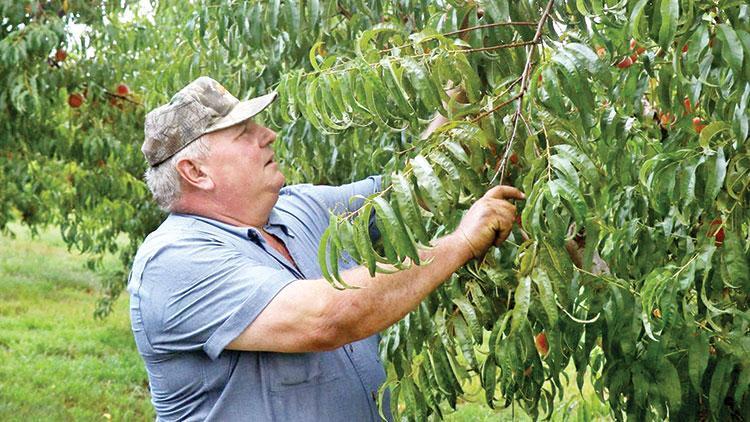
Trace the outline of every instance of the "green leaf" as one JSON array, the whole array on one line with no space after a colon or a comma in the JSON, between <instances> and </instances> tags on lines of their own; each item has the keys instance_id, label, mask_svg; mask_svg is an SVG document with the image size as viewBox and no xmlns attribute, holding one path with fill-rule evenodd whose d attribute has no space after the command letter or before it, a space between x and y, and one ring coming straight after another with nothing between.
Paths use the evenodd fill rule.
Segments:
<instances>
[{"instance_id":1,"label":"green leaf","mask_svg":"<svg viewBox=\"0 0 750 422\"><path fill-rule=\"evenodd\" d=\"M480 101L480 80L475 70L471 65L463 54L454 54L454 63L458 71L462 77L462 81L468 100L472 103L476 103Z\"/></svg>"},{"instance_id":2,"label":"green leaf","mask_svg":"<svg viewBox=\"0 0 750 422\"><path fill-rule=\"evenodd\" d=\"M430 408L442 419L443 415L439 405L439 394L437 385L433 380L434 377L429 374L430 368L425 360L423 360L420 366L418 378L421 389ZM387 420L386 418L381 416L383 420Z\"/></svg>"},{"instance_id":3,"label":"green leaf","mask_svg":"<svg viewBox=\"0 0 750 422\"><path fill-rule=\"evenodd\" d=\"M384 82L391 87L390 93L392 97L396 102L402 115L411 116L416 112L411 104L411 100L408 95L403 86L401 74L404 72L396 70L393 59L383 58L380 62L381 66L383 69L383 78Z\"/></svg>"},{"instance_id":4,"label":"green leaf","mask_svg":"<svg viewBox=\"0 0 750 422\"><path fill-rule=\"evenodd\" d=\"M566 158L560 155L552 155L549 160L550 165L559 173L560 177L564 178L570 183L575 186L579 185L580 181L577 172L570 161Z\"/></svg>"},{"instance_id":5,"label":"green leaf","mask_svg":"<svg viewBox=\"0 0 750 422\"><path fill-rule=\"evenodd\" d=\"M731 128L731 126L725 122L721 121L716 121L718 122L713 122L706 126L701 132L699 138L699 144L704 148L709 148L711 139L717 134L724 131L729 131Z\"/></svg>"},{"instance_id":6,"label":"green leaf","mask_svg":"<svg viewBox=\"0 0 750 422\"><path fill-rule=\"evenodd\" d=\"M584 179L593 184L598 178L598 173L596 167L590 158L585 154L578 150L575 146L568 144L561 144L554 147L554 148L562 158L565 158L574 164L579 170Z\"/></svg>"},{"instance_id":7,"label":"green leaf","mask_svg":"<svg viewBox=\"0 0 750 422\"><path fill-rule=\"evenodd\" d=\"M417 184L421 192L426 195L427 204L432 212L432 213L441 218L449 212L448 207L449 205L441 182L428 162L422 155L418 155L410 161Z\"/></svg>"},{"instance_id":8,"label":"green leaf","mask_svg":"<svg viewBox=\"0 0 750 422\"><path fill-rule=\"evenodd\" d=\"M649 2L649 0L639 0L632 10L629 21L631 33L632 33L634 38L639 41L643 41L647 39L641 32L642 26L641 19L643 18L645 7Z\"/></svg>"},{"instance_id":9,"label":"green leaf","mask_svg":"<svg viewBox=\"0 0 750 422\"><path fill-rule=\"evenodd\" d=\"M477 372L479 372L479 367L474 350L474 341L473 341L465 320L462 317L458 316L452 318L454 330L456 335L456 339L463 355L470 367Z\"/></svg>"},{"instance_id":10,"label":"green leaf","mask_svg":"<svg viewBox=\"0 0 750 422\"><path fill-rule=\"evenodd\" d=\"M744 77L746 81L750 81L750 35L747 31L741 30L737 30L736 32L741 44L743 48L744 64Z\"/></svg>"},{"instance_id":11,"label":"green leaf","mask_svg":"<svg viewBox=\"0 0 750 422\"><path fill-rule=\"evenodd\" d=\"M712 414L716 415L720 415L720 409L723 405L726 396L731 383L731 373L734 365L729 357L719 358L714 370L711 380L709 394L709 408Z\"/></svg>"},{"instance_id":12,"label":"green leaf","mask_svg":"<svg viewBox=\"0 0 750 422\"><path fill-rule=\"evenodd\" d=\"M491 320L494 320L493 316L494 312L493 313L492 305L479 284L471 281L468 285L468 289L471 295L471 301L474 307L477 311L479 315L479 322L486 327L486 323Z\"/></svg>"},{"instance_id":13,"label":"green leaf","mask_svg":"<svg viewBox=\"0 0 750 422\"><path fill-rule=\"evenodd\" d=\"M683 207L689 206L696 198L695 194L696 174L697 167L703 163L705 159L702 155L696 159L686 164L680 169L680 173L678 178L679 184L679 194L683 201Z\"/></svg>"},{"instance_id":14,"label":"green leaf","mask_svg":"<svg viewBox=\"0 0 750 422\"><path fill-rule=\"evenodd\" d=\"M441 392L447 395L453 394L455 385L457 383L446 354L444 347L440 341L436 341L433 345L433 347L426 349L432 365L437 384Z\"/></svg>"},{"instance_id":15,"label":"green leaf","mask_svg":"<svg viewBox=\"0 0 750 422\"><path fill-rule=\"evenodd\" d=\"M737 378L736 389L735 388L734 399L735 403L742 403L744 397L750 386L750 364L745 363L742 369Z\"/></svg>"},{"instance_id":16,"label":"green leaf","mask_svg":"<svg viewBox=\"0 0 750 422\"><path fill-rule=\"evenodd\" d=\"M389 116L389 107L384 97L384 93L388 91L376 72L368 66L360 72L364 80L363 87L365 94L365 104L370 111L370 115L379 127L397 131L404 129L402 128L396 128L388 124Z\"/></svg>"},{"instance_id":17,"label":"green leaf","mask_svg":"<svg viewBox=\"0 0 750 422\"><path fill-rule=\"evenodd\" d=\"M356 288L348 284L340 277L338 262L339 258L339 252L338 245L334 242L330 242L330 251L328 255L330 266L330 274L339 284L341 286L346 289ZM331 231L331 237L336 235L334 231ZM333 285L338 289L341 287Z\"/></svg>"},{"instance_id":18,"label":"green leaf","mask_svg":"<svg viewBox=\"0 0 750 422\"><path fill-rule=\"evenodd\" d=\"M474 339L479 344L481 344L483 336L482 332L482 328L477 317L476 311L469 301L463 296L456 296L451 299L458 307L460 311L467 323Z\"/></svg>"},{"instance_id":19,"label":"green leaf","mask_svg":"<svg viewBox=\"0 0 750 422\"><path fill-rule=\"evenodd\" d=\"M397 173L392 176L393 195L396 201L400 215L403 217L406 229L411 231L422 244L429 245L429 237L426 232L416 198L413 193L410 182L401 174Z\"/></svg>"},{"instance_id":20,"label":"green leaf","mask_svg":"<svg viewBox=\"0 0 750 422\"><path fill-rule=\"evenodd\" d=\"M502 319L499 323L497 321L490 335L489 340L490 353L494 354L496 362L502 362L501 346L498 342L502 342L506 328L511 316L511 312L506 312Z\"/></svg>"},{"instance_id":21,"label":"green leaf","mask_svg":"<svg viewBox=\"0 0 750 422\"><path fill-rule=\"evenodd\" d=\"M330 267L330 271L329 276L339 284L332 283L333 287L337 289L348 289L359 288L346 283L341 277L339 271L339 247L340 243L338 231L338 226L335 215L331 214L330 217L329 226L324 235L325 237L326 233L330 237L329 250L327 255L329 268L325 268L327 273ZM321 238L321 246L324 242Z\"/></svg>"},{"instance_id":22,"label":"green leaf","mask_svg":"<svg viewBox=\"0 0 750 422\"><path fill-rule=\"evenodd\" d=\"M727 284L739 287L742 286L745 291L750 291L750 267L748 263L742 243L741 238L732 230L725 228L725 239L722 246L723 251L722 255L723 269L722 275L731 279L723 281Z\"/></svg>"},{"instance_id":23,"label":"green leaf","mask_svg":"<svg viewBox=\"0 0 750 422\"><path fill-rule=\"evenodd\" d=\"M278 19L280 7L280 0L271 0L269 5L270 6L266 8L266 12L268 15L267 21L269 30L275 30L278 26Z\"/></svg>"},{"instance_id":24,"label":"green leaf","mask_svg":"<svg viewBox=\"0 0 750 422\"><path fill-rule=\"evenodd\" d=\"M696 335L690 336L690 342L688 346L688 375L691 383L696 391L701 392L702 390L702 381L703 375L707 367L709 358L709 345L707 337L702 332L695 332Z\"/></svg>"},{"instance_id":25,"label":"green leaf","mask_svg":"<svg viewBox=\"0 0 750 422\"><path fill-rule=\"evenodd\" d=\"M439 166L439 167L448 177L447 179L443 178L444 184L446 188L446 192L454 196L454 202L457 202L460 195L461 181L460 173L457 166L444 154L438 150L430 152L430 156L431 161Z\"/></svg>"},{"instance_id":26,"label":"green leaf","mask_svg":"<svg viewBox=\"0 0 750 422\"><path fill-rule=\"evenodd\" d=\"M484 191L476 171L471 166L471 161L461 145L456 142L451 141L447 141L442 144L448 152L450 157L452 157L457 169L458 169L461 181L475 197L481 197Z\"/></svg>"},{"instance_id":27,"label":"green leaf","mask_svg":"<svg viewBox=\"0 0 750 422\"><path fill-rule=\"evenodd\" d=\"M583 225L587 208L586 204L580 191L568 181L564 179L556 179L548 183L549 190L552 196L562 198L573 215L576 221L579 225Z\"/></svg>"},{"instance_id":28,"label":"green leaf","mask_svg":"<svg viewBox=\"0 0 750 422\"><path fill-rule=\"evenodd\" d=\"M417 264L421 263L416 247L413 242L408 236L400 220L388 202L381 196L377 196L372 200L379 220L385 229L385 233L382 233L383 238L391 243L391 245L397 250L399 260L409 257ZM401 261L392 263L395 265Z\"/></svg>"},{"instance_id":29,"label":"green leaf","mask_svg":"<svg viewBox=\"0 0 750 422\"><path fill-rule=\"evenodd\" d=\"M316 57L317 57L317 49L324 44L322 41L318 41L310 48L308 56L310 62L314 70L318 71L319 69L320 71L320 66Z\"/></svg>"},{"instance_id":30,"label":"green leaf","mask_svg":"<svg viewBox=\"0 0 750 422\"><path fill-rule=\"evenodd\" d=\"M523 325L528 320L526 320L530 304L531 276L524 276L520 278L514 296L514 307L512 311L512 316L510 336L517 334Z\"/></svg>"},{"instance_id":31,"label":"green leaf","mask_svg":"<svg viewBox=\"0 0 750 422\"><path fill-rule=\"evenodd\" d=\"M490 353L484 363L482 369L481 383L485 393L485 398L487 405L494 410L494 398L497 382L497 377L496 375L497 367L494 354Z\"/></svg>"},{"instance_id":32,"label":"green leaf","mask_svg":"<svg viewBox=\"0 0 750 422\"><path fill-rule=\"evenodd\" d=\"M390 389L390 406L391 416L398 420L400 416L399 401L401 393L401 384L397 383L395 386ZM385 394L385 388L382 387L383 395Z\"/></svg>"},{"instance_id":33,"label":"green leaf","mask_svg":"<svg viewBox=\"0 0 750 422\"><path fill-rule=\"evenodd\" d=\"M709 204L713 203L724 183L727 167L727 162L724 156L723 148L718 148L716 151L716 155L707 160L708 170L705 192L705 203Z\"/></svg>"},{"instance_id":34,"label":"green leaf","mask_svg":"<svg viewBox=\"0 0 750 422\"><path fill-rule=\"evenodd\" d=\"M419 96L420 101L424 104L427 112L431 113L437 111L441 114L448 115L444 109L438 92L424 65L409 57L402 59L402 65L406 72L409 80Z\"/></svg>"},{"instance_id":35,"label":"green leaf","mask_svg":"<svg viewBox=\"0 0 750 422\"><path fill-rule=\"evenodd\" d=\"M330 273L328 267L328 262L327 255L329 240L331 232L331 227L329 227L323 234L320 241L318 249L318 263L320 267L322 276L334 287L337 288L336 282Z\"/></svg>"},{"instance_id":36,"label":"green leaf","mask_svg":"<svg viewBox=\"0 0 750 422\"><path fill-rule=\"evenodd\" d=\"M737 78L741 73L743 61L743 47L734 29L730 25L723 23L717 26L718 29L717 34L722 43L722 57L734 72Z\"/></svg>"},{"instance_id":37,"label":"green leaf","mask_svg":"<svg viewBox=\"0 0 750 422\"><path fill-rule=\"evenodd\" d=\"M682 403L682 396L681 385L678 371L670 361L666 359L662 359L657 366L656 377L655 377L658 384L658 391L666 400L669 404L671 412L676 412L680 410Z\"/></svg>"},{"instance_id":38,"label":"green leaf","mask_svg":"<svg viewBox=\"0 0 750 422\"><path fill-rule=\"evenodd\" d=\"M507 0L481 0L482 6L492 19L493 22L503 22L510 21L509 5Z\"/></svg>"},{"instance_id":39,"label":"green leaf","mask_svg":"<svg viewBox=\"0 0 750 422\"><path fill-rule=\"evenodd\" d=\"M308 15L309 13L308 20L311 28L314 32L316 30L319 22L321 12L320 7L320 0L308 0L307 4L308 8Z\"/></svg>"},{"instance_id":40,"label":"green leaf","mask_svg":"<svg viewBox=\"0 0 750 422\"><path fill-rule=\"evenodd\" d=\"M532 272L532 279L537 286L539 291L539 297L543 307L548 317L549 329L554 329L557 325L559 315L554 292L551 281L547 273L541 268L537 267Z\"/></svg>"},{"instance_id":41,"label":"green leaf","mask_svg":"<svg viewBox=\"0 0 750 422\"><path fill-rule=\"evenodd\" d=\"M359 253L365 262L371 277L375 275L376 267L376 259L375 252L372 248L371 243L371 239L369 233L369 224L372 207L371 203L366 203L360 211L357 219L354 224L354 241Z\"/></svg>"},{"instance_id":42,"label":"green leaf","mask_svg":"<svg viewBox=\"0 0 750 422\"><path fill-rule=\"evenodd\" d=\"M677 29L679 18L679 0L661 0L660 5L661 23L659 31L659 46L665 51L667 51L672 43Z\"/></svg>"},{"instance_id":43,"label":"green leaf","mask_svg":"<svg viewBox=\"0 0 750 422\"><path fill-rule=\"evenodd\" d=\"M358 56L367 62L371 61L367 59L371 57L370 53L377 53L377 50L371 46L370 42L377 38L380 34L397 33L401 32L400 28L395 25L388 23L379 23L364 31L363 31L355 45L355 51ZM376 54L372 54L373 57L378 55Z\"/></svg>"},{"instance_id":44,"label":"green leaf","mask_svg":"<svg viewBox=\"0 0 750 422\"><path fill-rule=\"evenodd\" d=\"M340 221L338 224L338 236L341 244L341 248L349 254L353 260L359 263L362 263L362 258L356 245L354 239L354 226L347 221Z\"/></svg>"}]
</instances>

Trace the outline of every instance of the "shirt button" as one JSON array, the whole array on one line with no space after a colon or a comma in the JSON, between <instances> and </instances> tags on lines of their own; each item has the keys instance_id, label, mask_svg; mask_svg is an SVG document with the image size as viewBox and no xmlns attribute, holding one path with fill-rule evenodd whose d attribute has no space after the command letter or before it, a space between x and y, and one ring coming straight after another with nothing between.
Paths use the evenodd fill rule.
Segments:
<instances>
[{"instance_id":1,"label":"shirt button","mask_svg":"<svg viewBox=\"0 0 750 422\"><path fill-rule=\"evenodd\" d=\"M353 347L350 343L348 346L348 348L350 353L353 352Z\"/></svg>"}]
</instances>

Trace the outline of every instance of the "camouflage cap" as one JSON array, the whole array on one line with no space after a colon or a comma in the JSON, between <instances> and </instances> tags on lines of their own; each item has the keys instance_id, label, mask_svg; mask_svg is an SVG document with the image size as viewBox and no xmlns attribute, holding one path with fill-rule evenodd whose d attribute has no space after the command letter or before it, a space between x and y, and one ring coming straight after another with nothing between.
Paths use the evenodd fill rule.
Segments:
<instances>
[{"instance_id":1,"label":"camouflage cap","mask_svg":"<svg viewBox=\"0 0 750 422\"><path fill-rule=\"evenodd\" d=\"M156 166L170 158L202 135L224 129L247 120L265 109L276 97L275 92L245 101L240 101L226 90L221 84L209 77L202 76L189 84L173 96L168 104L160 106L148 113L145 119L145 139L141 149L149 165Z\"/></svg>"}]
</instances>

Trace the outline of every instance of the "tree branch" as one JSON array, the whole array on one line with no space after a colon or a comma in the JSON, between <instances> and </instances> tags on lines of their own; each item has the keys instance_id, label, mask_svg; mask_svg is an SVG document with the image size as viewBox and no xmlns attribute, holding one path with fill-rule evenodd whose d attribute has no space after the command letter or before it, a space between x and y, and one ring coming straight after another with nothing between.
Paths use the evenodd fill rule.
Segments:
<instances>
[{"instance_id":1,"label":"tree branch","mask_svg":"<svg viewBox=\"0 0 750 422\"><path fill-rule=\"evenodd\" d=\"M495 22L497 23L492 23L480 25L464 28L454 31L441 34L447 36L455 35L479 29L495 27L504 26L532 26L537 24L537 22Z\"/></svg>"},{"instance_id":2,"label":"tree branch","mask_svg":"<svg viewBox=\"0 0 750 422\"><path fill-rule=\"evenodd\" d=\"M527 46L526 50L527 54L527 58L522 76L521 87L520 91L518 95L519 99L517 107L512 120L512 131L511 136L507 144L502 158L500 166L490 182L490 185L494 184L495 180L500 176L498 184L502 184L505 171L512 149L513 143L516 137L518 120L522 110L523 98L528 90L529 82L529 76L531 68L533 50L531 46ZM535 44L539 43L544 25L550 13L555 0L549 0L541 17L538 23L537 30L531 43Z\"/></svg>"}]
</instances>

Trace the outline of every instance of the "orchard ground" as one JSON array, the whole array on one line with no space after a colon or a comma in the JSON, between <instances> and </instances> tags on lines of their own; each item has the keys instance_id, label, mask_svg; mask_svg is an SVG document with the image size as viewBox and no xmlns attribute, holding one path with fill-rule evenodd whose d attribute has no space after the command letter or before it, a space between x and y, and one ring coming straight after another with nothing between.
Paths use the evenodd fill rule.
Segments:
<instances>
[{"instance_id":1,"label":"orchard ground","mask_svg":"<svg viewBox=\"0 0 750 422\"><path fill-rule=\"evenodd\" d=\"M154 420L154 413L149 398L147 377L135 347L129 327L127 296L123 295L117 302L111 315L105 320L94 320L92 315L98 295L100 275L85 269L85 257L68 252L56 229L45 230L33 238L27 228L13 225L11 229L16 235L15 239L8 236L0 236L0 421L49 420ZM566 390L565 398L556 404L553 420L610 420L607 407L596 398L591 386L587 384L582 395L572 386ZM458 411L445 417L450 421L529 420L520 409L490 410L477 395L475 402L462 403ZM465 389L482 393L476 382ZM104 268L114 268L114 260Z\"/></svg>"}]
</instances>

